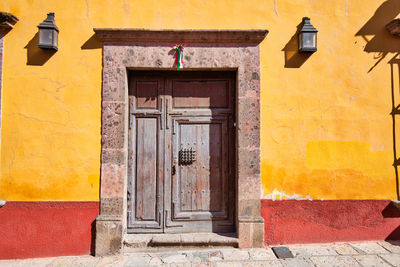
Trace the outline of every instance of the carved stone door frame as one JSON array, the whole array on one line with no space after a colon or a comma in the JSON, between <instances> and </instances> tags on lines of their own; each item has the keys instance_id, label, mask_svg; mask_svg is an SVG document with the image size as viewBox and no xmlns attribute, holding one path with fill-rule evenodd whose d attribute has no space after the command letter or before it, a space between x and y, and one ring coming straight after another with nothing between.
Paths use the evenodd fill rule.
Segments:
<instances>
[{"instance_id":1,"label":"carved stone door frame","mask_svg":"<svg viewBox=\"0 0 400 267\"><path fill-rule=\"evenodd\" d=\"M102 119L101 168L100 195L100 214L96 220L96 255L102 255L119 253L127 230L126 216L128 129L128 70L136 69L159 70L174 70L175 56L172 47L176 42L184 43L186 47L184 51L184 68L190 70L227 70L236 71L236 110L237 114L236 143L236 225L239 242L239 247L262 247L264 243L264 223L260 213L260 71L259 44L265 37L268 32L264 30L148 30L126 29L93 29L104 44L103 49Z\"/></svg>"}]
</instances>

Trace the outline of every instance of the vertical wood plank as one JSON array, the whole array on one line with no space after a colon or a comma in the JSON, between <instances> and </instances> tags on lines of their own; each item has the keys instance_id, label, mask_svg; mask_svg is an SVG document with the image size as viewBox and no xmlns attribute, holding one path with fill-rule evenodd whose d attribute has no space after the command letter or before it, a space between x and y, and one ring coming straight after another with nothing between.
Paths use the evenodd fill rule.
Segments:
<instances>
[{"instance_id":1,"label":"vertical wood plank","mask_svg":"<svg viewBox=\"0 0 400 267\"><path fill-rule=\"evenodd\" d=\"M210 211L210 197L209 193L210 189L210 179L213 179L210 175L209 169L210 161L209 162L210 154L210 149L209 144L212 137L210 135L210 124L200 124L195 128L197 129L196 133L197 149L196 147L198 159L195 163L197 172L196 171L196 175L197 191L198 193L196 197L197 209L203 211Z\"/></svg>"},{"instance_id":2,"label":"vertical wood plank","mask_svg":"<svg viewBox=\"0 0 400 267\"><path fill-rule=\"evenodd\" d=\"M223 179L221 170L227 162L223 162L221 153L222 147L221 123L215 123L210 125L210 164L209 168L210 176L210 211L221 211L223 203L222 202L226 196L224 193L222 179Z\"/></svg>"},{"instance_id":3,"label":"vertical wood plank","mask_svg":"<svg viewBox=\"0 0 400 267\"><path fill-rule=\"evenodd\" d=\"M136 152L135 154L136 146L136 131L133 129L136 129L136 121L133 114L135 103L134 105L135 100L133 95L129 95L129 118L130 124L128 136L128 170L127 193L127 200L128 222L128 227L132 226L135 220L134 216L134 212L131 212L135 209L136 203L135 194L136 196L135 187L136 189L135 181L136 159ZM129 90L131 91L132 86Z\"/></svg>"},{"instance_id":4,"label":"vertical wood plank","mask_svg":"<svg viewBox=\"0 0 400 267\"><path fill-rule=\"evenodd\" d=\"M140 220L156 220L156 200L157 192L156 193L157 178L157 118L138 118L137 121L136 155L137 160L136 167L136 217Z\"/></svg>"},{"instance_id":5,"label":"vertical wood plank","mask_svg":"<svg viewBox=\"0 0 400 267\"><path fill-rule=\"evenodd\" d=\"M188 165L181 165L180 163L179 167L179 172L178 176L179 182L179 188L173 189L179 192L180 190L180 202L182 211L192 211L194 207L194 198L196 193L194 191L194 179L195 174L192 166ZM181 150L182 149L190 148L193 143L192 139L194 135L194 131L193 127L189 124L180 124L179 139L179 143L175 145Z\"/></svg>"}]
</instances>

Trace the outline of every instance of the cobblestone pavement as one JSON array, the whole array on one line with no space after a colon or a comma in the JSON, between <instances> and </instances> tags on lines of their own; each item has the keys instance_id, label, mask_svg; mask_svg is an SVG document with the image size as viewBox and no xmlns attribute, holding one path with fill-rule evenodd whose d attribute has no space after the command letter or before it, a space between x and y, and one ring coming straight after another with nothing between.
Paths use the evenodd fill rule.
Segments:
<instances>
[{"instance_id":1,"label":"cobblestone pavement","mask_svg":"<svg viewBox=\"0 0 400 267\"><path fill-rule=\"evenodd\" d=\"M273 266L293 266L297 267L310 266L321 266L325 267L334 266L400 266L400 242L396 243L380 242L353 242L349 243L316 244L302 245L287 245L295 258L277 259L271 248L259 249L210 248L206 249L192 249L154 252L148 253L132 253L116 256L99 257L87 256L69 256L49 258L30 259L20 260L4 260L0 261L0 266L94 266L98 267L103 266L160 266L183 267L195 266L226 267L247 267L258 266L262 267Z\"/></svg>"}]
</instances>

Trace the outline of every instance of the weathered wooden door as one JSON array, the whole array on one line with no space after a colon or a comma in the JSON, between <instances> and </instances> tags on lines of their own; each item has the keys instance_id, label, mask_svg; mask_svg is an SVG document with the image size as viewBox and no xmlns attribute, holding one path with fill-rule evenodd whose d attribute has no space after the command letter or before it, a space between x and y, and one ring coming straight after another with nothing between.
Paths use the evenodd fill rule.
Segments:
<instances>
[{"instance_id":1,"label":"weathered wooden door","mask_svg":"<svg viewBox=\"0 0 400 267\"><path fill-rule=\"evenodd\" d=\"M234 152L235 143L234 115L234 74L229 72L142 72L136 71L131 73L129 101L130 105L129 123L128 190L128 232L134 233L181 232L234 232L235 183Z\"/></svg>"}]
</instances>

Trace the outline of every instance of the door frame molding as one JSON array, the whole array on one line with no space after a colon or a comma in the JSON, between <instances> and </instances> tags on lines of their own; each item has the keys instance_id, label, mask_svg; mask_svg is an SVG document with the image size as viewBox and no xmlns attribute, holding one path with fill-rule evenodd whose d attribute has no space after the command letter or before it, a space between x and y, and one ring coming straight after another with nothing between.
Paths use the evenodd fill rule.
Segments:
<instances>
[{"instance_id":1,"label":"door frame molding","mask_svg":"<svg viewBox=\"0 0 400 267\"><path fill-rule=\"evenodd\" d=\"M128 70L174 70L175 58L173 44L178 41L185 44L183 70L225 70L236 71L236 213L236 228L240 247L262 247L264 243L264 223L260 213L260 66L259 45L269 31L264 30L153 30L131 29L94 29L97 36L103 43L101 151L100 210L100 214L96 220L96 239L95 250L96 256L121 253L123 238L127 231L126 218L127 206L127 171L128 133Z\"/></svg>"}]
</instances>

